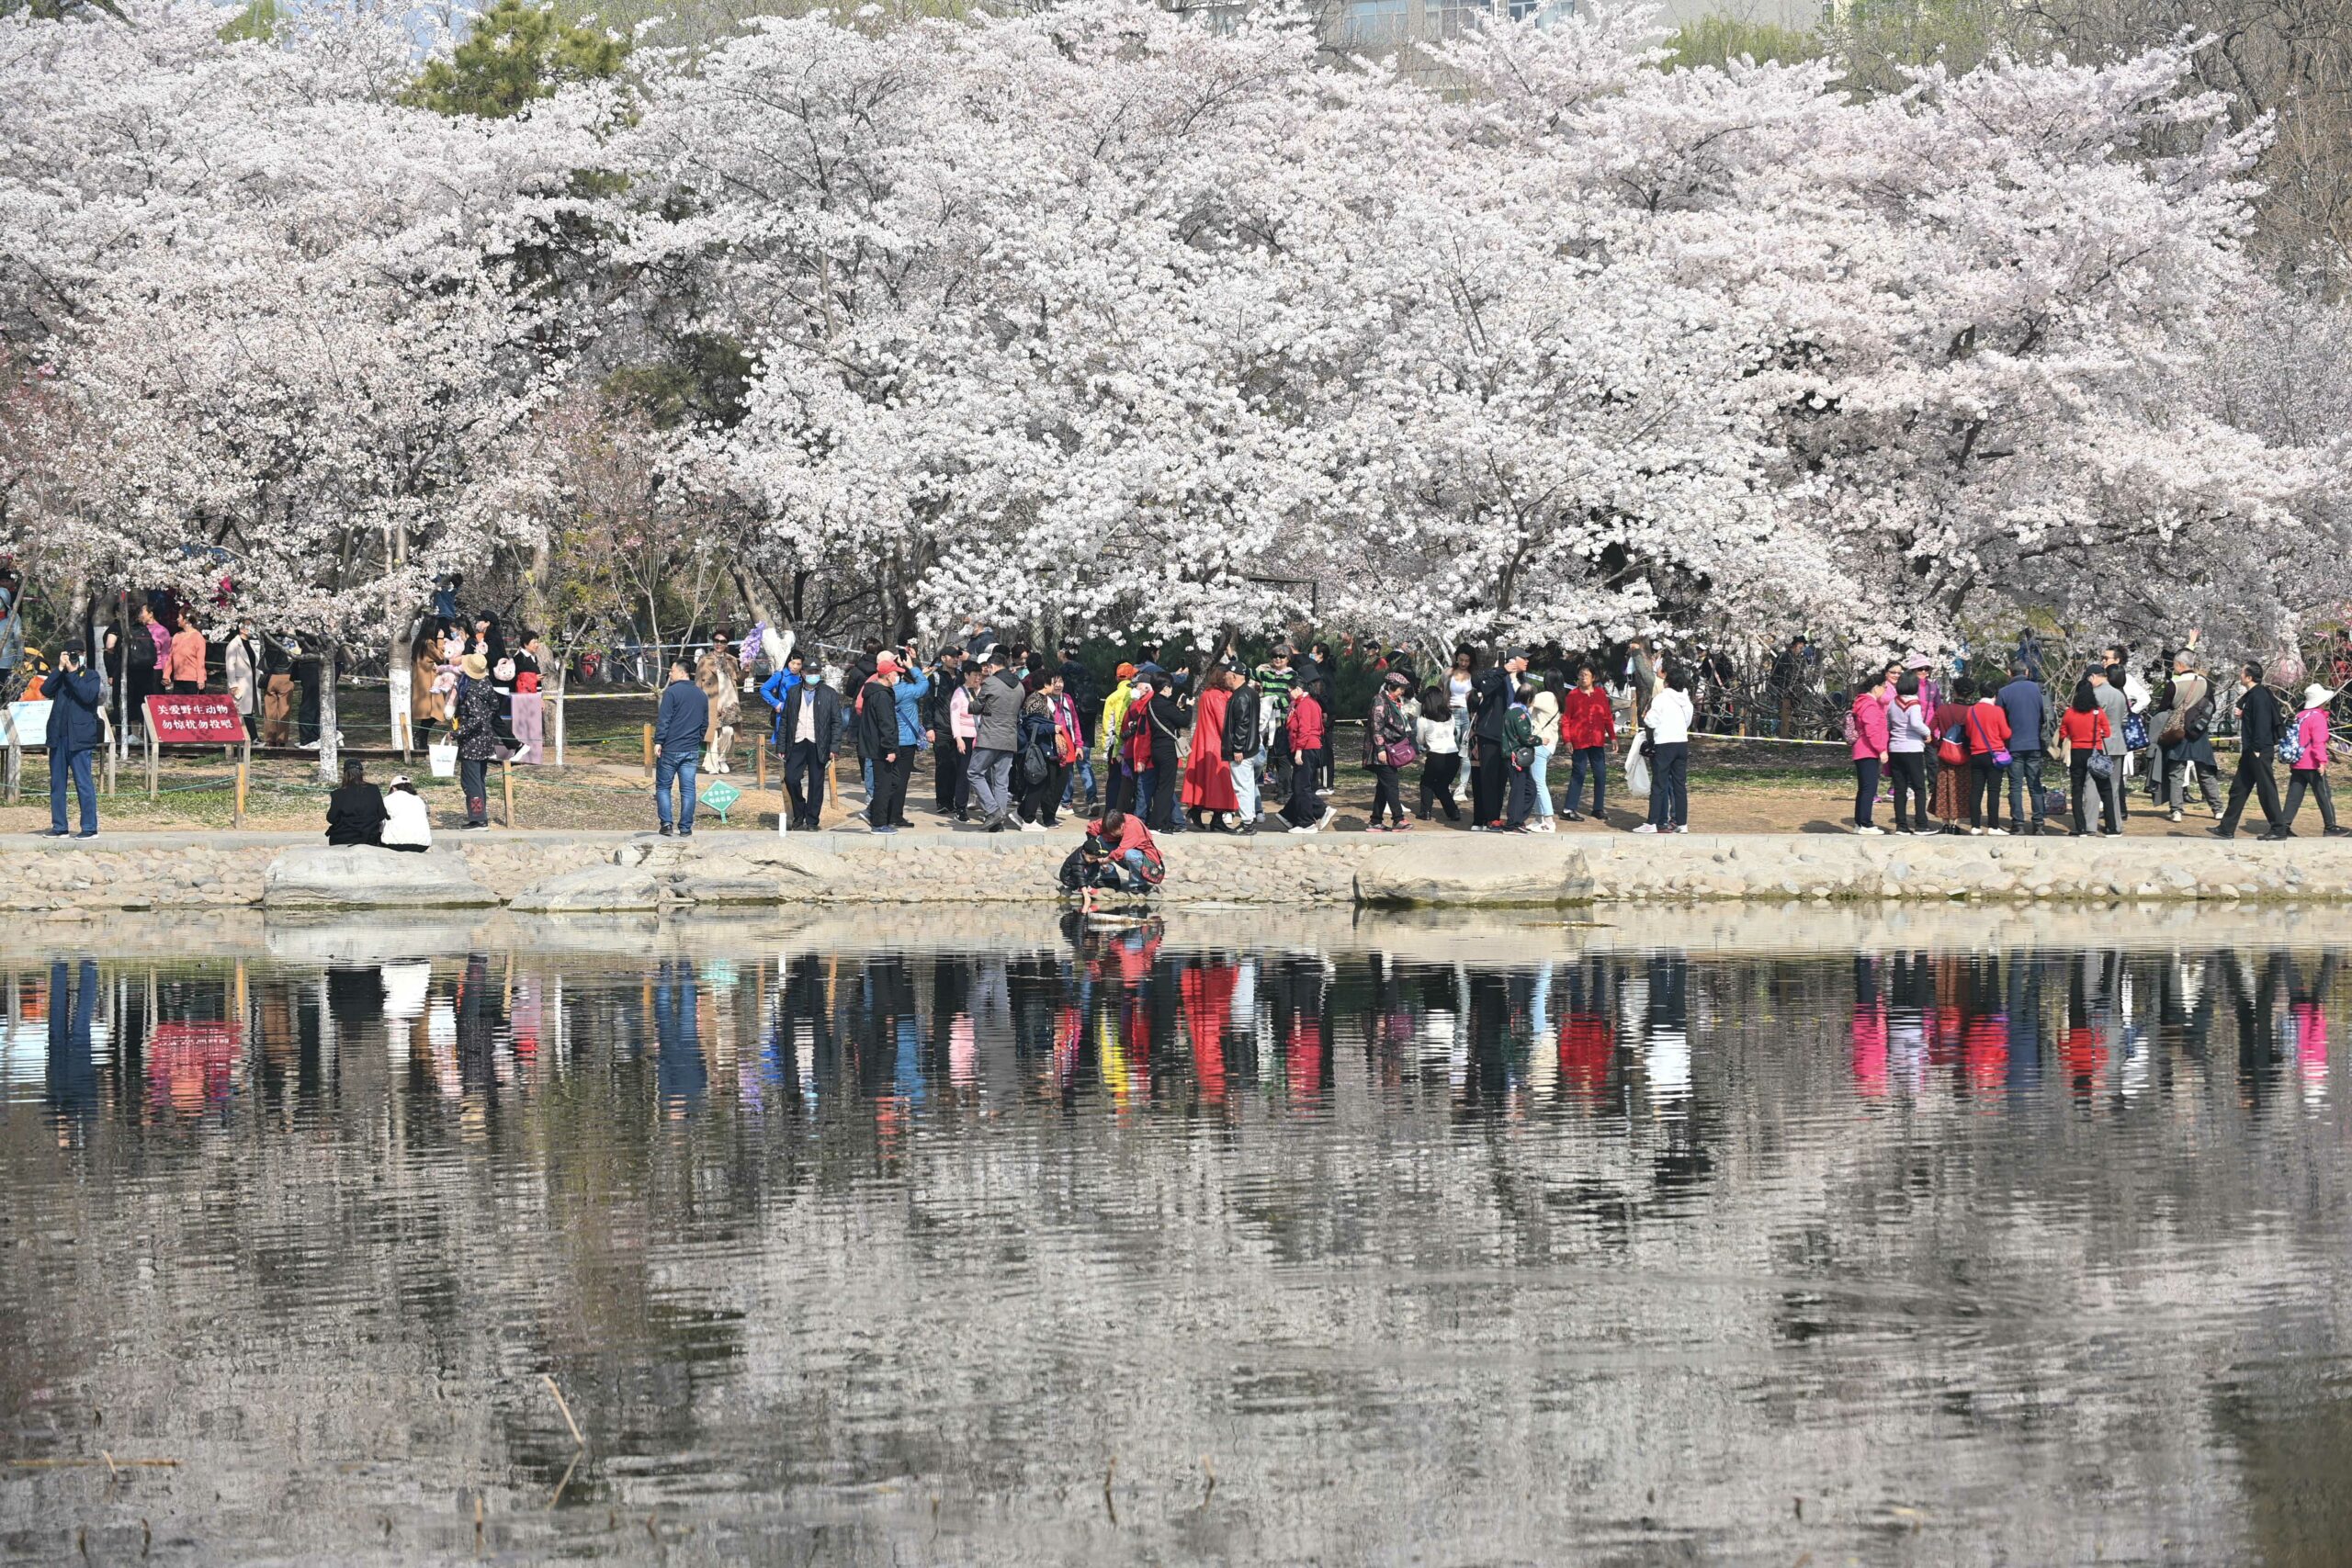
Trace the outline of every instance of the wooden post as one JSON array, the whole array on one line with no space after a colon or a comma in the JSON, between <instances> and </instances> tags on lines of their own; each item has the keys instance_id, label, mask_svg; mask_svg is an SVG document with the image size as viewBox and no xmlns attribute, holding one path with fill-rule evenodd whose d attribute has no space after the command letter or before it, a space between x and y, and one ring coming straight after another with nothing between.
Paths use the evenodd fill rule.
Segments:
<instances>
[{"instance_id":1,"label":"wooden post","mask_svg":"<svg viewBox=\"0 0 2352 1568\"><path fill-rule=\"evenodd\" d=\"M647 776L650 778L655 769L654 727L649 724L642 727L642 766Z\"/></svg>"},{"instance_id":2,"label":"wooden post","mask_svg":"<svg viewBox=\"0 0 2352 1568\"><path fill-rule=\"evenodd\" d=\"M152 801L159 797L159 749L152 725L146 731L146 768L148 798Z\"/></svg>"},{"instance_id":3,"label":"wooden post","mask_svg":"<svg viewBox=\"0 0 2352 1568\"><path fill-rule=\"evenodd\" d=\"M242 829L244 825L246 805L249 764L249 744L241 750L235 768L234 799L232 813L232 827Z\"/></svg>"},{"instance_id":4,"label":"wooden post","mask_svg":"<svg viewBox=\"0 0 2352 1568\"><path fill-rule=\"evenodd\" d=\"M511 829L515 827L511 759L502 759L502 784L503 799L503 825Z\"/></svg>"},{"instance_id":5,"label":"wooden post","mask_svg":"<svg viewBox=\"0 0 2352 1568\"><path fill-rule=\"evenodd\" d=\"M767 765L765 739L755 736L752 739L755 755L756 786L763 792L767 787Z\"/></svg>"},{"instance_id":6,"label":"wooden post","mask_svg":"<svg viewBox=\"0 0 2352 1568\"><path fill-rule=\"evenodd\" d=\"M565 673L559 663L553 704L554 709L554 764L559 767L565 765L565 696L567 682Z\"/></svg>"},{"instance_id":7,"label":"wooden post","mask_svg":"<svg viewBox=\"0 0 2352 1568\"><path fill-rule=\"evenodd\" d=\"M109 799L113 798L117 791L118 747L109 745L105 750L103 794Z\"/></svg>"},{"instance_id":8,"label":"wooden post","mask_svg":"<svg viewBox=\"0 0 2352 1568\"><path fill-rule=\"evenodd\" d=\"M14 806L19 802L22 752L12 725L8 736L5 763L5 803Z\"/></svg>"},{"instance_id":9,"label":"wooden post","mask_svg":"<svg viewBox=\"0 0 2352 1568\"><path fill-rule=\"evenodd\" d=\"M829 757L827 761L827 801L838 810L838 798L837 757ZM820 811L819 827L822 827Z\"/></svg>"}]
</instances>

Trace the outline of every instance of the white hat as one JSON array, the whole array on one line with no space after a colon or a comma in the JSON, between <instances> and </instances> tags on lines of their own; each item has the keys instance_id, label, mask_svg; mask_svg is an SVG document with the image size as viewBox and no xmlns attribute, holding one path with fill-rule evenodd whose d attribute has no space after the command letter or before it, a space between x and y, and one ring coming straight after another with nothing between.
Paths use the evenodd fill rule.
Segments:
<instances>
[{"instance_id":1,"label":"white hat","mask_svg":"<svg viewBox=\"0 0 2352 1568\"><path fill-rule=\"evenodd\" d=\"M2335 692L2314 682L2305 688L2303 706L2308 709L2324 707L2335 698Z\"/></svg>"}]
</instances>

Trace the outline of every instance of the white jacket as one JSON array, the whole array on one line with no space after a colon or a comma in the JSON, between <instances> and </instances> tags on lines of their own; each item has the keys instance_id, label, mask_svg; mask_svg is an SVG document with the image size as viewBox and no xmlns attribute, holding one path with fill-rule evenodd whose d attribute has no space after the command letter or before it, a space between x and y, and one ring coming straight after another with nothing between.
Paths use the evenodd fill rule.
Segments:
<instances>
[{"instance_id":1,"label":"white jacket","mask_svg":"<svg viewBox=\"0 0 2352 1568\"><path fill-rule=\"evenodd\" d=\"M386 792L383 796L388 817L381 831L380 843L386 846L408 846L429 847L432 838L428 810L421 797L404 789L394 789Z\"/></svg>"},{"instance_id":2,"label":"white jacket","mask_svg":"<svg viewBox=\"0 0 2352 1568\"><path fill-rule=\"evenodd\" d=\"M1661 685L1652 698L1645 717L1655 744L1668 744L1688 742L1695 708L1688 694Z\"/></svg>"}]
</instances>

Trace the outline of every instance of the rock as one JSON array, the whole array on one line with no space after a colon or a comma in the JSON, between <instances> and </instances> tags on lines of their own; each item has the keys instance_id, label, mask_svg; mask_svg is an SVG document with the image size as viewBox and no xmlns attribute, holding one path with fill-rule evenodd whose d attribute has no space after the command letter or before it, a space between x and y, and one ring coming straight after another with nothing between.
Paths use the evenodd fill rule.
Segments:
<instances>
[{"instance_id":1,"label":"rock","mask_svg":"<svg viewBox=\"0 0 2352 1568\"><path fill-rule=\"evenodd\" d=\"M772 904L784 901L786 896L776 881L747 876L707 875L679 877L670 890L678 897L693 904Z\"/></svg>"},{"instance_id":2,"label":"rock","mask_svg":"<svg viewBox=\"0 0 2352 1568\"><path fill-rule=\"evenodd\" d=\"M1431 865L1419 857L1385 857L1361 864L1353 878L1357 902L1374 905L1546 907L1590 900L1594 884L1580 852L1549 852L1544 849L1508 841L1464 848Z\"/></svg>"},{"instance_id":3,"label":"rock","mask_svg":"<svg viewBox=\"0 0 2352 1568\"><path fill-rule=\"evenodd\" d=\"M314 846L286 850L271 861L264 875L263 904L272 909L341 908L457 908L495 905L496 894L474 879L464 857L452 849L412 854L377 848Z\"/></svg>"},{"instance_id":4,"label":"rock","mask_svg":"<svg viewBox=\"0 0 2352 1568\"><path fill-rule=\"evenodd\" d=\"M629 865L599 864L541 880L517 893L510 906L519 912L547 913L650 910L662 902L662 886L659 878L648 872Z\"/></svg>"}]
</instances>

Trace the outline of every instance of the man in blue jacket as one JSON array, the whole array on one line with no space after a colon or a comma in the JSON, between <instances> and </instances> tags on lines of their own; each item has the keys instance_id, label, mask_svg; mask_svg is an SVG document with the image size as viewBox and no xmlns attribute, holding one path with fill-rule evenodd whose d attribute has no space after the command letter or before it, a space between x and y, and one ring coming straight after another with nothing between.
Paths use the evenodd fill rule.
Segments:
<instances>
[{"instance_id":1,"label":"man in blue jacket","mask_svg":"<svg viewBox=\"0 0 2352 1568\"><path fill-rule=\"evenodd\" d=\"M99 710L104 698L98 675L87 669L85 646L77 641L67 644L59 656L56 673L43 689L52 704L45 736L50 762L52 822L49 836L67 835L66 787L70 777L80 802L80 830L72 835L82 840L95 837L97 830L96 795L91 760L103 734Z\"/></svg>"},{"instance_id":2,"label":"man in blue jacket","mask_svg":"<svg viewBox=\"0 0 2352 1568\"><path fill-rule=\"evenodd\" d=\"M659 830L662 836L692 836L695 810L697 767L709 715L708 698L695 681L684 658L672 660L669 680L660 700L655 728L655 778ZM673 778L678 784L679 801L673 828L671 788Z\"/></svg>"},{"instance_id":3,"label":"man in blue jacket","mask_svg":"<svg viewBox=\"0 0 2352 1568\"><path fill-rule=\"evenodd\" d=\"M2022 832L2029 817L2020 797L2030 806L2030 832L2039 835L2044 831L2045 818L2042 771L2044 757L2042 740L2047 705L2043 688L2031 673L2030 665L2021 656L2009 665L2011 680L1997 692L1996 701L2008 721L2011 734L2008 744L2015 764L2007 771L2012 829Z\"/></svg>"}]
</instances>

